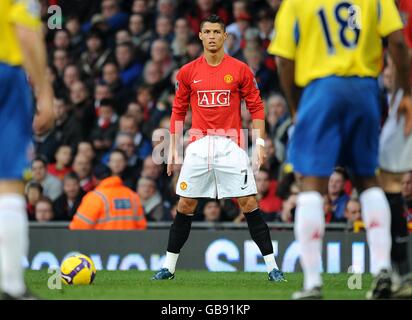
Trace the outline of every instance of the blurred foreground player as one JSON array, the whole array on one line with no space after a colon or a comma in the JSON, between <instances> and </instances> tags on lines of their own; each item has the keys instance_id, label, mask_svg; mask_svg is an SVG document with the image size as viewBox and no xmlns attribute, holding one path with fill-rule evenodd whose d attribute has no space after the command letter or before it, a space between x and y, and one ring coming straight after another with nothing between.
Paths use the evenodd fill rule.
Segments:
<instances>
[{"instance_id":1,"label":"blurred foreground player","mask_svg":"<svg viewBox=\"0 0 412 320\"><path fill-rule=\"evenodd\" d=\"M350 2L337 0L316 0L308 1L284 0L275 21L277 33L268 50L278 56L282 84L292 109L297 111L294 132L290 143L289 156L295 171L303 176L301 180L301 192L298 196L296 214L295 235L301 250L300 259L304 273L304 289L292 295L294 299L322 298L321 259L322 240L324 233L323 195L326 190L328 178L336 165L346 166L351 170L360 198L371 258L371 271L375 277L368 298L389 298L391 294L391 258L390 211L388 202L383 191L379 186L375 173L378 166L378 156L380 117L379 89L377 79L382 67L382 38L388 37L389 51L394 58L398 71L408 64L402 33L402 22L393 0L355 0ZM401 83L404 90L401 105L412 104L408 83ZM300 98L298 87L304 88Z\"/></svg>"},{"instance_id":2,"label":"blurred foreground player","mask_svg":"<svg viewBox=\"0 0 412 320\"><path fill-rule=\"evenodd\" d=\"M24 185L22 178L23 170L29 166L28 156L31 146L33 111L31 92L24 69L27 71L33 84L35 93L37 97L37 113L34 119L33 128L37 134L42 134L53 126L53 115L52 104L53 94L52 89L46 77L46 56L39 15L39 4L34 0L23 0L19 1L1 0L0 5L0 126L2 130L0 137L0 275L1 290L4 299L28 299L32 298L27 292L24 281L24 271L21 259L28 254L28 230L27 215L25 210Z\"/></svg>"},{"instance_id":3,"label":"blurred foreground player","mask_svg":"<svg viewBox=\"0 0 412 320\"><path fill-rule=\"evenodd\" d=\"M388 92L389 112L381 133L379 150L380 180L389 202L391 211L391 228L392 242L391 255L393 271L392 298L412 298L412 276L409 263L407 215L407 207L401 193L402 185L402 176L407 172L412 170L412 135L408 134L412 128L412 104L401 103L404 93L402 84L408 81L408 77L410 73L410 62L405 64L401 70L397 70L392 58L388 56L385 74L390 78ZM412 3L409 1L398 1L400 10L408 22L404 29L404 35L407 43L410 47L412 44L410 40L412 29L411 21L412 17Z\"/></svg>"},{"instance_id":4,"label":"blurred foreground player","mask_svg":"<svg viewBox=\"0 0 412 320\"><path fill-rule=\"evenodd\" d=\"M283 273L278 269L273 251L269 229L261 216L256 198L257 190L253 172L246 152L238 145L242 143L241 130L241 100L244 99L253 120L253 126L258 136L256 140L257 154L253 167L259 168L264 160L264 139L265 133L263 104L253 74L247 65L225 54L223 45L227 37L224 22L215 14L201 22L199 36L204 46L204 53L201 57L182 67L177 75L176 94L173 106L170 128L172 139L167 168L168 175L172 174L173 166L179 159L177 142L181 134L186 113L190 104L192 111L192 127L190 131L191 141L186 150L186 154L176 187L176 192L180 197L177 208L177 214L170 230L166 257L163 267L152 279L173 279L179 254L190 233L192 218L198 202L196 198L206 197L218 199L236 197L242 211L245 215L251 236L259 248L263 256L270 281L284 281Z\"/></svg>"}]
</instances>

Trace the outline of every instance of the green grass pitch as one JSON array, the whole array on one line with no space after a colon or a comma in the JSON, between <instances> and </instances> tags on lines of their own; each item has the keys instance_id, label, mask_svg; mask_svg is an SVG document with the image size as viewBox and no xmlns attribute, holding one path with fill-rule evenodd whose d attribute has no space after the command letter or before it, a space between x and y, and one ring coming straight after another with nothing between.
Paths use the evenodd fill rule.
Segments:
<instances>
[{"instance_id":1,"label":"green grass pitch","mask_svg":"<svg viewBox=\"0 0 412 320\"><path fill-rule=\"evenodd\" d=\"M98 271L94 283L87 286L68 286L62 284L61 289L48 289L49 275L46 270L36 271L28 270L25 275L28 288L41 299L84 299L91 300L106 299L115 300L119 299L124 300L134 299L141 300L280 300L290 299L292 293L301 288L303 277L302 273L292 273L286 274L287 282L278 283L268 281L266 273L246 272L223 272L191 271L178 270L174 280L154 281L150 279L154 271ZM323 290L325 299L341 300L363 299L370 286L372 278L369 274L362 275L360 285L361 289L349 290L348 285L348 280L351 274L323 274L324 285Z\"/></svg>"}]
</instances>

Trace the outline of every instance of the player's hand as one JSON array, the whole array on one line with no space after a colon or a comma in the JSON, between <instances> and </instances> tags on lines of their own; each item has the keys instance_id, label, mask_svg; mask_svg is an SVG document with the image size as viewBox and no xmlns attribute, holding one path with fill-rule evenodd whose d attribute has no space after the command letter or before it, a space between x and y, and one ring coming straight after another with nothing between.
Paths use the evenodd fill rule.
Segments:
<instances>
[{"instance_id":1,"label":"player's hand","mask_svg":"<svg viewBox=\"0 0 412 320\"><path fill-rule=\"evenodd\" d=\"M167 175L170 176L172 175L175 165L179 163L178 160L179 159L176 148L170 148L168 156L167 169Z\"/></svg>"},{"instance_id":2,"label":"player's hand","mask_svg":"<svg viewBox=\"0 0 412 320\"><path fill-rule=\"evenodd\" d=\"M264 147L260 145L257 144L256 147L256 154L254 166L254 170L257 171L261 168L264 163L266 159L266 151Z\"/></svg>"},{"instance_id":3,"label":"player's hand","mask_svg":"<svg viewBox=\"0 0 412 320\"><path fill-rule=\"evenodd\" d=\"M36 135L42 135L48 131L53 127L55 118L53 108L53 91L51 88L47 88L38 93L37 98L37 111L34 118L33 123L33 130Z\"/></svg>"},{"instance_id":4,"label":"player's hand","mask_svg":"<svg viewBox=\"0 0 412 320\"><path fill-rule=\"evenodd\" d=\"M401 101L398 110L398 120L401 115L405 116L404 135L406 136L410 135L412 131L412 96L410 95L404 95L404 96Z\"/></svg>"}]
</instances>

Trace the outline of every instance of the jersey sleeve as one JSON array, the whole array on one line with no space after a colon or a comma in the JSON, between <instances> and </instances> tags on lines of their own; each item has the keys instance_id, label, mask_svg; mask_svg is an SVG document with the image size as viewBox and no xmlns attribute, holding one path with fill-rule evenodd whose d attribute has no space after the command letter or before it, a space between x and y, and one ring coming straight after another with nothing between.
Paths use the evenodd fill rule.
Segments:
<instances>
[{"instance_id":1,"label":"jersey sleeve","mask_svg":"<svg viewBox=\"0 0 412 320\"><path fill-rule=\"evenodd\" d=\"M37 0L12 0L11 4L11 8L9 17L9 21L15 24L24 26L34 30L38 30L41 26L40 13L40 5Z\"/></svg>"},{"instance_id":2,"label":"jersey sleeve","mask_svg":"<svg viewBox=\"0 0 412 320\"><path fill-rule=\"evenodd\" d=\"M269 54L275 55L292 60L294 60L296 51L297 41L296 35L297 31L297 18L295 10L293 4L292 0L284 0L281 5L276 17L275 22L274 37L271 42L267 50Z\"/></svg>"},{"instance_id":3,"label":"jersey sleeve","mask_svg":"<svg viewBox=\"0 0 412 320\"><path fill-rule=\"evenodd\" d=\"M104 210L102 201L99 197L92 192L85 195L80 205L69 226L69 228L73 230L78 229L94 229L96 223L98 219L100 213Z\"/></svg>"},{"instance_id":4,"label":"jersey sleeve","mask_svg":"<svg viewBox=\"0 0 412 320\"><path fill-rule=\"evenodd\" d=\"M244 73L243 80L241 84L240 91L241 98L245 100L247 108L249 111L253 120L258 119L264 119L265 117L263 104L255 77L250 69L247 65L243 65Z\"/></svg>"},{"instance_id":5,"label":"jersey sleeve","mask_svg":"<svg viewBox=\"0 0 412 320\"><path fill-rule=\"evenodd\" d=\"M378 0L378 31L381 37L385 37L394 32L403 28L403 24L398 10L393 0Z\"/></svg>"},{"instance_id":6,"label":"jersey sleeve","mask_svg":"<svg viewBox=\"0 0 412 320\"><path fill-rule=\"evenodd\" d=\"M190 86L187 80L187 76L188 76L186 67L179 70L179 71L176 77L175 92L175 96L172 109L172 113L170 123L170 131L173 135L176 131L176 122L180 122L183 123L189 106L190 98Z\"/></svg>"}]
</instances>

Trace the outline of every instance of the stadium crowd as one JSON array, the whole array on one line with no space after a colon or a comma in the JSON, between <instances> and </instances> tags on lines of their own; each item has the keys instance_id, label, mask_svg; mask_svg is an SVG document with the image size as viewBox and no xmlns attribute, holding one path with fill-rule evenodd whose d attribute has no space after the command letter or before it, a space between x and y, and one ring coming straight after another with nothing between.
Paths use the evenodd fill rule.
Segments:
<instances>
[{"instance_id":1,"label":"stadium crowd","mask_svg":"<svg viewBox=\"0 0 412 320\"><path fill-rule=\"evenodd\" d=\"M153 132L159 128L168 129L174 93L176 71L183 65L195 59L202 53L202 45L198 37L200 21L212 13L218 14L227 24L228 39L225 44L226 53L247 63L255 75L265 106L267 136L266 140L267 160L256 176L259 204L266 221L293 222L298 188L293 174L286 163L286 149L292 126L287 104L280 88L275 61L266 51L274 32L272 23L281 0L237 0L233 1L213 0L93 0L82 1L42 0L42 14L48 49L48 75L55 92L54 108L56 119L55 127L43 136L34 136L35 156L26 175L27 210L30 221L71 221L85 194L96 187L96 179L93 174L96 165L103 163L111 169L112 175L120 177L125 185L135 191L139 196L147 221L171 221L176 213L177 197L175 193L178 171L168 178L165 165L156 163L151 156L156 143L152 139ZM344 222L351 225L360 220L360 205L347 173L341 168L337 168L330 178L324 209L326 222ZM199 203L194 221L229 221L240 222L245 219L234 199L221 200L205 199ZM403 194L409 206L410 225L412 230L412 171L403 177ZM393 83L393 72L388 64L381 76L382 100L387 101L385 96ZM250 128L251 121L245 106L242 111L243 127ZM62 10L62 19L57 18L47 9L58 4ZM185 131L190 127L191 116L189 111L185 123ZM52 29L49 23L62 23L62 28Z\"/></svg>"}]
</instances>

